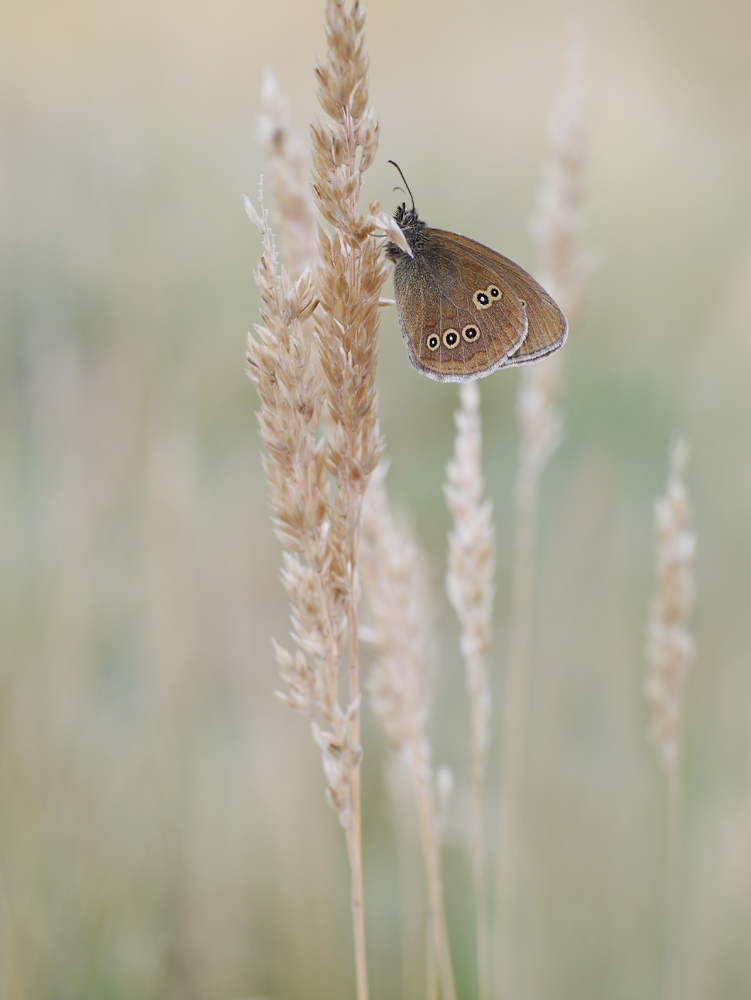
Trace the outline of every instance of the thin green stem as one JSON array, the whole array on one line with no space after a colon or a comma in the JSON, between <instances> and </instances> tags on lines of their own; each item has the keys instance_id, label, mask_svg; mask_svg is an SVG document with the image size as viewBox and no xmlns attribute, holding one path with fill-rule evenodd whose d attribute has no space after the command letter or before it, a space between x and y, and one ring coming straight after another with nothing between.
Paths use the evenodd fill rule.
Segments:
<instances>
[{"instance_id":1,"label":"thin green stem","mask_svg":"<svg viewBox=\"0 0 751 1000\"><path fill-rule=\"evenodd\" d=\"M414 777L419 824L425 864L428 895L430 940L433 948L442 1000L456 1000L456 994L443 897L443 885L440 864L440 846L437 834L437 825L429 772L419 773L415 770Z\"/></svg>"},{"instance_id":2,"label":"thin green stem","mask_svg":"<svg viewBox=\"0 0 751 1000\"><path fill-rule=\"evenodd\" d=\"M472 784L473 816L473 860L475 891L477 955L478 975L478 1000L491 1000L492 987L491 980L490 949L489 898L486 874L487 867L486 850L484 762L484 750L480 733L475 732L473 740L473 755L474 759Z\"/></svg>"},{"instance_id":3,"label":"thin green stem","mask_svg":"<svg viewBox=\"0 0 751 1000\"><path fill-rule=\"evenodd\" d=\"M348 844L352 879L351 895L355 953L357 1000L368 1000L368 986L364 918L364 901L362 857L361 769L359 761L353 766L351 796L351 816L352 826ZM357 599L356 554L359 548L359 523L353 535L352 546L353 557L350 561L350 588L349 628L350 650L349 660L350 676L350 701L355 704L359 696L358 630L359 626ZM360 712L358 706L353 725L352 739L355 746L359 746Z\"/></svg>"},{"instance_id":4,"label":"thin green stem","mask_svg":"<svg viewBox=\"0 0 751 1000\"><path fill-rule=\"evenodd\" d=\"M508 665L502 745L498 875L496 914L495 977L497 1000L511 1000L515 993L515 944L520 860L519 841L521 822L529 691L529 669L532 625L537 521L537 505L540 469L522 464L516 498L517 529L516 533Z\"/></svg>"},{"instance_id":5,"label":"thin green stem","mask_svg":"<svg viewBox=\"0 0 751 1000\"><path fill-rule=\"evenodd\" d=\"M678 762L667 774L666 860L665 909L664 943L663 1000L677 1000L680 996L680 922L682 890L682 790Z\"/></svg>"}]
</instances>

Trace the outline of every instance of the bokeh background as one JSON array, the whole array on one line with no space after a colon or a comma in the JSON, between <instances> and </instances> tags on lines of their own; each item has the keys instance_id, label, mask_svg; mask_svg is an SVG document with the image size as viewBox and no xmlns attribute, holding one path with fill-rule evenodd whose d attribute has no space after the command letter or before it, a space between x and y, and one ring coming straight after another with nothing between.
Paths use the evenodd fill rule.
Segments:
<instances>
[{"instance_id":1,"label":"bokeh background","mask_svg":"<svg viewBox=\"0 0 751 1000\"><path fill-rule=\"evenodd\" d=\"M158 0L152 2L4 0L0 20L0 525L0 999L320 997L353 993L346 855L305 722L276 701L271 635L285 638L288 614L278 576L280 549L270 529L254 414L256 395L243 370L244 337L258 316L252 272L260 242L241 205L265 168L256 133L263 70L271 68L289 97L293 125L304 137L315 110L314 56L325 52L321 0ZM542 0L521 4L371 0L368 15L372 99L381 121L380 156L368 176L367 196L394 210L392 157L403 167L424 219L487 243L535 270L528 223L547 150L547 118L564 78L565 51L576 34L584 38L589 130L585 243L600 255L583 314L565 349L565 441L544 477L519 959L522 997L655 997L660 977L665 789L650 745L643 687L646 621L653 585L652 501L664 488L669 440L679 431L693 442L688 479L698 537L695 665L687 698L685 776L685 999L751 996L751 196L751 9L745 0ZM410 513L433 568L438 634L431 729L436 762L452 766L457 784L446 849L447 893L461 998L475 994L470 876L462 845L469 757L460 659L441 587L448 522L440 484L451 450L456 388L424 380L409 366L393 311L382 320L379 383L393 502ZM388 756L367 712L364 745L367 924L374 996L400 996L400 963L419 968L420 954L403 954L403 890L419 887L419 868L401 873L387 791ZM498 523L498 581L493 670L500 697L507 635L517 371L482 382L486 476Z\"/></svg>"}]
</instances>

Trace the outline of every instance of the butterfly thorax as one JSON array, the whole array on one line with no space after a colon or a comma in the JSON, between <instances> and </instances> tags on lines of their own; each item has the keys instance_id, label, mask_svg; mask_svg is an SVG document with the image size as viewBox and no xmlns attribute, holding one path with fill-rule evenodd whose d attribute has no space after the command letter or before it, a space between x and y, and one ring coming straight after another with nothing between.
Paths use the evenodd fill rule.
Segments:
<instances>
[{"instance_id":1,"label":"butterfly thorax","mask_svg":"<svg viewBox=\"0 0 751 1000\"><path fill-rule=\"evenodd\" d=\"M420 220L415 208L407 209L405 204L401 204L397 209L394 216L395 220L401 229L410 247L414 251L421 241L421 234L428 228L425 223ZM397 262L403 258L409 259L402 249L391 241L386 248L386 254L392 261Z\"/></svg>"}]
</instances>

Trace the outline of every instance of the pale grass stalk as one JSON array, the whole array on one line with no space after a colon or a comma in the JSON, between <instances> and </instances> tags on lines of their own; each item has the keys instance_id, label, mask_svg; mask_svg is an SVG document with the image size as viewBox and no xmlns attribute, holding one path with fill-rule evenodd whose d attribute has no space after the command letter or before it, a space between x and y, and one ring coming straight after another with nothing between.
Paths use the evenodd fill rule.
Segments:
<instances>
[{"instance_id":1,"label":"pale grass stalk","mask_svg":"<svg viewBox=\"0 0 751 1000\"><path fill-rule=\"evenodd\" d=\"M312 126L313 184L317 208L334 229L333 234L319 227L319 303L315 325L330 430L326 450L326 466L336 483L329 523L329 545L335 554L335 586L346 606L349 641L349 682L351 705L359 705L358 616L359 588L357 574L361 508L366 485L384 450L378 427L375 379L377 358L378 300L387 272L379 241L372 238L374 229L383 227L376 202L370 205L370 216L362 217L359 208L365 173L376 155L379 127L374 111L368 105L368 56L364 36L365 9L357 0L349 11L342 0L328 0L326 7L327 60L316 67L319 103L327 119ZM363 906L360 766L351 771L351 808L342 815L350 858L358 999L367 996ZM352 739L359 746L359 711L353 713Z\"/></svg>"},{"instance_id":2,"label":"pale grass stalk","mask_svg":"<svg viewBox=\"0 0 751 1000\"><path fill-rule=\"evenodd\" d=\"M281 233L286 267L293 280L297 280L306 268L314 264L318 258L317 241L318 220L314 201L307 153L300 138L291 130L288 118L288 102L280 91L275 77L270 71L264 74L262 90L262 112L258 124L259 137L268 163L268 175L274 200L274 215Z\"/></svg>"},{"instance_id":3,"label":"pale grass stalk","mask_svg":"<svg viewBox=\"0 0 751 1000\"><path fill-rule=\"evenodd\" d=\"M362 573L366 601L372 623L366 634L368 642L376 650L377 658L369 677L368 687L374 712L389 742L405 764L412 779L424 862L428 901L428 938L432 960L428 965L428 997L434 997L438 986L443 1000L454 1000L456 996L444 907L441 867L441 811L436 801L445 785L444 776L436 788L431 761L431 750L426 731L428 709L425 688L429 658L428 639L427 586L414 541L395 526L389 510L385 489L379 475L371 481L366 497L363 522Z\"/></svg>"},{"instance_id":4,"label":"pale grass stalk","mask_svg":"<svg viewBox=\"0 0 751 1000\"><path fill-rule=\"evenodd\" d=\"M520 430L519 459L515 489L515 529L509 645L502 735L497 894L494 955L496 995L500 1000L508 1000L515 994L515 934L518 905L523 784L525 767L531 643L535 595L535 572L539 494L542 474L562 438L562 417L556 404L560 391L561 355L557 354L523 368L517 404L517 418ZM540 280L566 313L570 328L579 311L590 267L580 253L585 141L581 50L578 46L569 53L567 80L550 120L551 152L532 222L540 263Z\"/></svg>"},{"instance_id":5,"label":"pale grass stalk","mask_svg":"<svg viewBox=\"0 0 751 1000\"><path fill-rule=\"evenodd\" d=\"M396 754L390 754L385 766L385 783L390 804L396 851L396 867L399 902L399 934L401 977L401 997L415 997L424 994L435 997L437 988L425 990L425 955L433 953L432 945L428 939L432 929L429 924L426 929L424 899L425 895L423 870L415 858L420 851L419 832L415 825L413 816L412 789L413 785L410 773ZM363 572L364 596L368 594L367 578ZM360 635L366 640L367 631L364 626ZM434 971L434 961L429 968Z\"/></svg>"},{"instance_id":6,"label":"pale grass stalk","mask_svg":"<svg viewBox=\"0 0 751 1000\"><path fill-rule=\"evenodd\" d=\"M538 194L536 209L531 222L531 230L536 243L541 283L558 303L566 316L570 327L577 322L583 304L588 280L596 266L593 255L582 251L583 222L582 205L584 198L586 141L585 96L583 73L584 49L580 41L571 45L567 54L566 81L551 114L549 125L550 153ZM562 357L557 352L543 365L534 364L526 366L524 370L529 373L544 370L550 360Z\"/></svg>"},{"instance_id":7,"label":"pale grass stalk","mask_svg":"<svg viewBox=\"0 0 751 1000\"><path fill-rule=\"evenodd\" d=\"M490 641L493 592L494 540L491 502L483 499L484 485L481 472L481 448L480 391L476 382L464 382L459 389L460 406L455 417L457 430L453 458L447 466L447 480L444 491L454 521L448 542L447 594L460 624L460 646L464 660L469 703L472 750L472 813L471 856L475 893L478 982L479 1000L490 1000L491 992L489 899L487 880L487 860L485 806L485 778L491 696L488 670L485 658Z\"/></svg>"},{"instance_id":8,"label":"pale grass stalk","mask_svg":"<svg viewBox=\"0 0 751 1000\"><path fill-rule=\"evenodd\" d=\"M310 719L314 738L321 751L328 798L345 831L350 868L357 997L364 1000L368 994L364 924L361 838L358 643L358 556L360 519L364 490L384 448L378 428L375 386L379 293L388 271L373 231L384 228L391 239L405 240L393 221L373 203L366 217L359 210L365 172L377 152L378 122L368 104L368 59L364 36L364 8L356 1L350 11L342 0L328 0L326 7L327 58L316 67L319 102L327 119L312 126L313 187L317 209L334 231L318 226L318 263L314 279L306 269L294 283L278 265L276 250L262 201L260 215L246 202L250 217L263 235L264 252L256 271L263 320L248 344L248 369L262 399L259 417L275 530L286 549L282 579L291 604L294 653L276 644L277 661L287 689L282 699ZM304 324L312 314L320 367L314 362L311 338L305 335ZM340 703L339 682L341 669L347 669L350 693L344 706ZM326 412L326 434L319 437L323 408Z\"/></svg>"},{"instance_id":9,"label":"pale grass stalk","mask_svg":"<svg viewBox=\"0 0 751 1000\"><path fill-rule=\"evenodd\" d=\"M671 448L666 495L656 501L654 514L657 551L657 592L649 625L647 654L652 666L644 686L652 713L652 739L657 747L667 780L665 923L665 952L663 986L663 1000L676 1000L681 995L679 979L680 971L679 937L682 888L681 872L682 838L681 728L686 680L694 654L694 646L687 625L694 599L693 563L696 539L690 528L691 511L683 476L690 451L684 439L677 439Z\"/></svg>"}]
</instances>

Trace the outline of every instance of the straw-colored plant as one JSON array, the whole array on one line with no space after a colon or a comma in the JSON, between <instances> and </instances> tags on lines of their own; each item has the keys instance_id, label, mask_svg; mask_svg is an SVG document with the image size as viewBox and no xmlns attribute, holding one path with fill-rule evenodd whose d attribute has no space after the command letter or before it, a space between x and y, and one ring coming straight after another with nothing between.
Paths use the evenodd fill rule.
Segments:
<instances>
[{"instance_id":1,"label":"straw-colored plant","mask_svg":"<svg viewBox=\"0 0 751 1000\"><path fill-rule=\"evenodd\" d=\"M665 969L663 991L664 1000L675 1000L680 994L678 940L682 890L681 867L682 850L681 809L681 726L684 710L684 690L695 646L687 627L694 599L693 563L696 538L690 526L691 511L684 479L689 450L686 440L677 439L671 447L666 495L655 502L654 515L657 556L657 591L649 624L648 653L651 668L644 688L652 713L652 736L667 778L667 792L665 920Z\"/></svg>"},{"instance_id":2,"label":"straw-colored plant","mask_svg":"<svg viewBox=\"0 0 751 1000\"><path fill-rule=\"evenodd\" d=\"M448 542L447 594L461 626L460 645L465 663L472 747L472 805L471 856L475 893L478 981L479 1000L489 1000L491 993L491 945L486 840L486 758L490 735L490 680L486 657L491 637L494 559L494 531L492 519L492 504L484 498L484 486L481 469L481 447L480 392L476 382L465 382L460 387L460 407L456 414L456 435L453 460L448 464L444 490L454 524Z\"/></svg>"},{"instance_id":3,"label":"straw-colored plant","mask_svg":"<svg viewBox=\"0 0 751 1000\"><path fill-rule=\"evenodd\" d=\"M425 868L429 930L428 995L454 1000L455 990L444 907L440 855L444 780L434 775L427 729L429 647L419 559L413 540L395 527L381 477L370 481L385 448L378 427L375 379L379 295L387 273L377 229L406 249L402 231L373 203L365 216L359 212L365 174L377 149L378 124L369 107L363 7L327 0L328 57L316 70L324 120L312 126L313 200L307 194L300 147L288 129L284 104L271 77L266 78L261 129L290 271L281 269L261 190L259 212L248 202L248 213L262 235L264 251L256 271L262 319L248 345L248 369L262 400L259 417L275 530L286 549L282 577L292 608L294 650L275 644L287 704L308 717L322 755L328 796L344 828L350 864L358 1000L367 996L361 849L359 616L360 572L366 587L370 617L367 636L377 653L369 684L375 714L412 777ZM449 540L448 595L459 619L467 676L472 737L472 859L476 894L479 992L482 1000L492 996L490 903L486 863L486 758L490 729L490 683L486 658L491 632L493 553L492 507L483 497L478 386L472 383L461 386L454 457L447 469L446 497L455 523ZM523 389L521 412L524 438L519 497L531 498L529 521L518 525L517 579L511 660L519 661L525 679L527 653L513 650L528 639L530 594L518 585L519 572L529 574L534 552L535 504L540 474L559 436L550 388ZM573 297L581 133L570 100L540 222L542 245L553 265L556 295ZM512 805L519 799L521 729L507 727L504 746L511 749ZM517 829L506 824L500 869L514 854ZM515 891L502 881L499 916L512 912ZM515 710L520 706L510 666L509 697ZM511 941L510 928L502 924L501 951ZM498 967L508 984L510 964L502 959ZM348 695L342 700L341 675L348 677Z\"/></svg>"},{"instance_id":4,"label":"straw-colored plant","mask_svg":"<svg viewBox=\"0 0 751 1000\"><path fill-rule=\"evenodd\" d=\"M509 617L509 639L500 752L501 772L494 960L496 996L508 1000L514 995L516 912L518 907L522 792L524 779L534 601L538 502L542 475L563 436L558 400L561 390L562 357L558 352L538 364L525 366L522 372L516 407L520 434L518 467L515 488L515 528L511 607ZM581 46L574 46L569 52L568 79L550 119L551 153L532 226L538 249L542 282L561 306L572 328L580 311L590 266L581 251L583 185L586 143Z\"/></svg>"},{"instance_id":5,"label":"straw-colored plant","mask_svg":"<svg viewBox=\"0 0 751 1000\"><path fill-rule=\"evenodd\" d=\"M277 661L287 689L283 700L310 719L314 738L321 751L329 800L344 827L352 879L352 902L358 999L367 997L361 849L358 622L358 558L361 508L367 483L383 452L378 426L375 384L379 296L388 271L373 231L384 228L403 243L391 217L379 215L376 203L364 217L359 210L365 174L377 150L378 124L368 104L368 56L363 36L364 8L356 1L350 11L341 0L329 0L326 6L327 58L317 66L318 96L325 119L312 127L313 181L316 209L333 231L318 226L318 265L293 281L280 267L261 192L261 214L247 201L248 214L263 235L264 251L256 271L263 320L248 341L248 370L261 398L259 419L276 533L285 547L283 582L291 604L295 652L276 644ZM289 197L285 217L305 214L305 199ZM318 365L303 324L313 316ZM346 672L349 692L344 705L340 700L340 674ZM291 170L287 190L299 183L299 171ZM297 235L307 238L310 229L302 224ZM325 416L326 434L318 436Z\"/></svg>"},{"instance_id":6,"label":"straw-colored plant","mask_svg":"<svg viewBox=\"0 0 751 1000\"><path fill-rule=\"evenodd\" d=\"M429 636L428 589L424 567L414 540L406 528L398 529L390 512L382 474L371 481L366 500L363 527L363 578L370 621L367 637L377 656L368 683L373 709L389 743L405 764L411 779L417 812L427 891L431 956L431 978L438 982L443 1000L452 1000L456 997L444 907L441 862L440 812L427 730L428 710L427 677L431 656Z\"/></svg>"}]
</instances>

